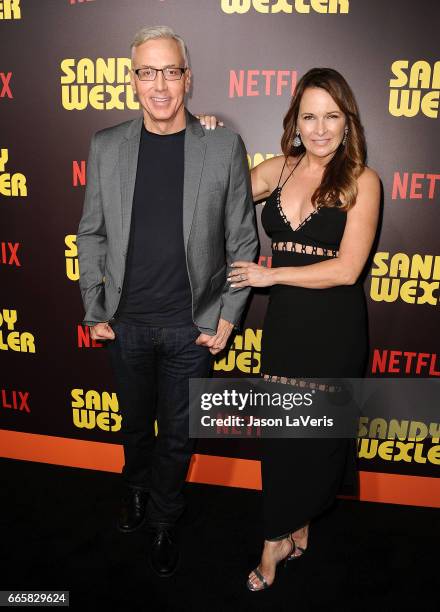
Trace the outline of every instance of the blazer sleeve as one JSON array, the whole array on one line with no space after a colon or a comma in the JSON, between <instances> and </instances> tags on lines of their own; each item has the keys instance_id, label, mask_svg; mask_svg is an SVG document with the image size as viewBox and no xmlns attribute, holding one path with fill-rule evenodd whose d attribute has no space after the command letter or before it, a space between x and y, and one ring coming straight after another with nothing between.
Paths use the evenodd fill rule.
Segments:
<instances>
[{"instance_id":1,"label":"blazer sleeve","mask_svg":"<svg viewBox=\"0 0 440 612\"><path fill-rule=\"evenodd\" d=\"M103 307L104 295L104 277L107 247L107 235L103 210L97 158L97 134L92 137L87 166L87 183L83 210L77 234L78 259L80 275L79 284L85 311L84 323L90 325L105 320L105 311Z\"/></svg>"},{"instance_id":2,"label":"blazer sleeve","mask_svg":"<svg viewBox=\"0 0 440 612\"><path fill-rule=\"evenodd\" d=\"M249 170L246 152L243 141L239 135L235 135L231 156L230 175L225 211L225 238L226 262L229 267L232 262L240 260L247 261L254 261L258 252L258 237L255 218L255 212L252 195ZM229 283L225 284L221 299L221 310L220 317L238 326L251 289L249 287L240 289L231 288Z\"/></svg>"}]
</instances>

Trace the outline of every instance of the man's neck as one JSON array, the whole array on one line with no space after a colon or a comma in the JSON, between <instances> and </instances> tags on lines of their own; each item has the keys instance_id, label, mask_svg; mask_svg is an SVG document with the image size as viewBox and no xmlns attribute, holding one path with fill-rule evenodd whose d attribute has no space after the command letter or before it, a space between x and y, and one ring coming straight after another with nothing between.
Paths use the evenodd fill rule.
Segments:
<instances>
[{"instance_id":1,"label":"man's neck","mask_svg":"<svg viewBox=\"0 0 440 612\"><path fill-rule=\"evenodd\" d=\"M166 121L155 121L151 116L144 112L144 125L146 129L150 132L161 135L166 135L176 133L181 131L185 129L186 125L186 118L185 111L183 108L181 113L180 111L175 117L170 120Z\"/></svg>"}]
</instances>

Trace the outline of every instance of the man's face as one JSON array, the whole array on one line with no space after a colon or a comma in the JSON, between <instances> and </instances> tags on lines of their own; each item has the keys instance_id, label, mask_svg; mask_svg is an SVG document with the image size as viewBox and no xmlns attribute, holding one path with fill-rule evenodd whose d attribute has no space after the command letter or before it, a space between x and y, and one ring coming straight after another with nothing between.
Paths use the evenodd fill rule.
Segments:
<instances>
[{"instance_id":1,"label":"man's face","mask_svg":"<svg viewBox=\"0 0 440 612\"><path fill-rule=\"evenodd\" d=\"M166 81L162 72L158 72L154 81L140 81L136 75L131 72L131 84L143 109L154 123L173 123L177 116L184 113L184 97L190 86L191 73L188 69L180 80ZM132 56L132 65L133 69L148 67L159 69L169 67L186 67L179 45L175 40L165 38L150 40L133 49Z\"/></svg>"}]
</instances>

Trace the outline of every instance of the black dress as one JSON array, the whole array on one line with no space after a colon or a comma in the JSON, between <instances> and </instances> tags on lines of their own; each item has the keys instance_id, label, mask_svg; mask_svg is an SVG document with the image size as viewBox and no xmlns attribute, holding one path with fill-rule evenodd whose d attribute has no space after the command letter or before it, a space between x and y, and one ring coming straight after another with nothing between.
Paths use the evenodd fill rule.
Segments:
<instances>
[{"instance_id":1,"label":"black dress","mask_svg":"<svg viewBox=\"0 0 440 612\"><path fill-rule=\"evenodd\" d=\"M365 298L362 283L353 284L322 289L312 289L282 285L272 285L262 336L261 374L276 382L284 382L290 378L305 378L363 377L367 354L367 322ZM294 438L295 439L264 439L262 446L262 472L265 539L275 539L299 528L318 515L332 503L339 492L354 494L356 486L355 440ZM261 216L263 227L272 240L272 267L305 266L336 257L346 224L346 213L336 208L318 207L297 227L293 228L285 216L280 199L281 191L293 172L267 199Z\"/></svg>"}]
</instances>

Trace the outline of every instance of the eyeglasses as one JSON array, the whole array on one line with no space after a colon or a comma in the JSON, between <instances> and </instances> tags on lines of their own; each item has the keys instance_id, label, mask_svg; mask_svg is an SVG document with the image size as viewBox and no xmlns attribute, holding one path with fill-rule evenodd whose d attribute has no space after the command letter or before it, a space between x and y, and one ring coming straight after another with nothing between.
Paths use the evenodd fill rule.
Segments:
<instances>
[{"instance_id":1,"label":"eyeglasses","mask_svg":"<svg viewBox=\"0 0 440 612\"><path fill-rule=\"evenodd\" d=\"M187 69L186 67L182 68L183 67L171 67L162 69L158 69L150 67L142 68L135 69L132 71L136 74L140 81L154 81L156 78L158 72L162 72L165 79L171 81L176 80L180 80Z\"/></svg>"}]
</instances>

